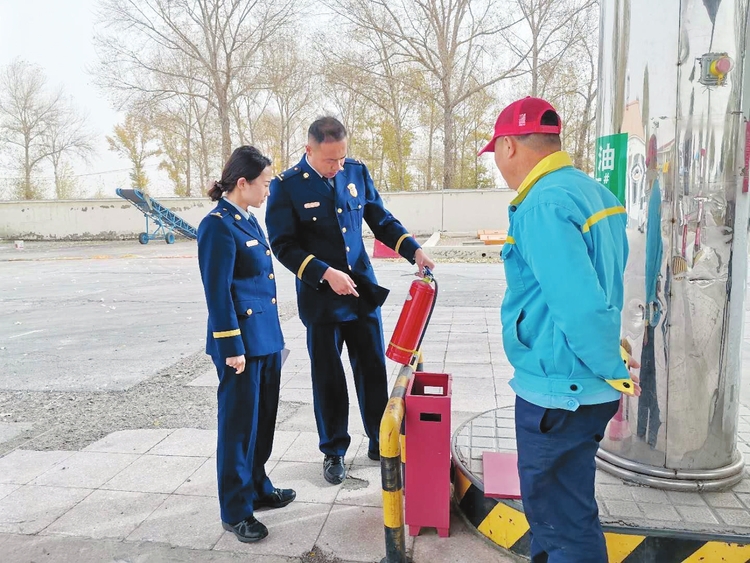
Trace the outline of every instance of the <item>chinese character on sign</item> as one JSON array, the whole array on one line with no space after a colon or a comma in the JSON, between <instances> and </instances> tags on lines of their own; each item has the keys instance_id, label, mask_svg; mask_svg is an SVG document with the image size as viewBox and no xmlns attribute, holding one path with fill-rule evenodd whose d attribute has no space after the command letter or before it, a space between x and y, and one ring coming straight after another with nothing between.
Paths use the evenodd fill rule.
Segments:
<instances>
[{"instance_id":1,"label":"chinese character on sign","mask_svg":"<svg viewBox=\"0 0 750 563\"><path fill-rule=\"evenodd\" d=\"M600 155L599 162L601 171L613 171L615 168L615 150L608 142L605 147L600 147Z\"/></svg>"},{"instance_id":2,"label":"chinese character on sign","mask_svg":"<svg viewBox=\"0 0 750 563\"><path fill-rule=\"evenodd\" d=\"M619 133L621 134L608 135L597 138L595 150L595 178L617 196L624 205L627 182L627 158L628 150L627 146L628 138L628 133Z\"/></svg>"}]
</instances>

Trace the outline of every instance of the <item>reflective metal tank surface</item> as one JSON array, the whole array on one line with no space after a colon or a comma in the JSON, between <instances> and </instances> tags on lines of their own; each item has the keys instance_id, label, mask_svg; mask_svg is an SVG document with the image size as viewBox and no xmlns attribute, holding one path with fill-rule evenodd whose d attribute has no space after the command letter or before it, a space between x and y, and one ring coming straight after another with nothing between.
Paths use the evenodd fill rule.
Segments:
<instances>
[{"instance_id":1,"label":"reflective metal tank surface","mask_svg":"<svg viewBox=\"0 0 750 563\"><path fill-rule=\"evenodd\" d=\"M628 212L630 253L626 273L622 331L641 367L642 396L622 398L620 411L611 422L596 459L601 468L626 479L658 487L682 490L721 490L741 479L745 462L736 448L748 250L748 203L745 144L748 133L748 79L746 49L749 0L606 0L601 5L599 99L596 153L596 177L620 197Z\"/></svg>"}]
</instances>

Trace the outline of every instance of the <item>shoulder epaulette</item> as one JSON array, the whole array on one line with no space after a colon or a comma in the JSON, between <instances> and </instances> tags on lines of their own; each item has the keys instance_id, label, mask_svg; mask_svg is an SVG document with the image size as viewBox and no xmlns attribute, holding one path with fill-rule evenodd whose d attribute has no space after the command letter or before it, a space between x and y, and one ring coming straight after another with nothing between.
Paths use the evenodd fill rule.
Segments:
<instances>
[{"instance_id":1,"label":"shoulder epaulette","mask_svg":"<svg viewBox=\"0 0 750 563\"><path fill-rule=\"evenodd\" d=\"M352 158L346 158L345 161L346 164L362 165L364 164L361 160Z\"/></svg>"},{"instance_id":2,"label":"shoulder epaulette","mask_svg":"<svg viewBox=\"0 0 750 563\"><path fill-rule=\"evenodd\" d=\"M209 215L215 217L222 219L224 219L231 216L230 210L226 207L222 207L215 211L210 213Z\"/></svg>"},{"instance_id":3,"label":"shoulder epaulette","mask_svg":"<svg viewBox=\"0 0 750 563\"><path fill-rule=\"evenodd\" d=\"M285 180L298 174L301 172L301 167L297 166L293 166L295 167L290 168L279 174L275 178L282 182Z\"/></svg>"}]
</instances>

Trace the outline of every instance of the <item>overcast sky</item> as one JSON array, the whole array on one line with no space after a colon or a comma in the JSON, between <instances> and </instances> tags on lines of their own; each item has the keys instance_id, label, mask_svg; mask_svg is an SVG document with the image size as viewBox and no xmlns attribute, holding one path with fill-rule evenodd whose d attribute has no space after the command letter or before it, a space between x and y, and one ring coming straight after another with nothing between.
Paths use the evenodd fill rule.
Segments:
<instances>
[{"instance_id":1,"label":"overcast sky","mask_svg":"<svg viewBox=\"0 0 750 563\"><path fill-rule=\"evenodd\" d=\"M93 85L93 79L86 71L87 66L92 67L97 60L93 44L95 0L0 0L0 66L4 66L18 57L40 66L46 73L50 87L63 86L65 90L74 100L77 106L88 113L90 127L98 136L97 152L90 166L76 166L76 172L88 174L128 168L130 164L107 149L104 136L111 133L114 125L118 122L118 115L111 107L104 94ZM90 181L104 181L107 186L122 181L123 173L112 173L89 178ZM8 171L0 170L0 175L7 175ZM127 171L123 175L127 183Z\"/></svg>"}]
</instances>

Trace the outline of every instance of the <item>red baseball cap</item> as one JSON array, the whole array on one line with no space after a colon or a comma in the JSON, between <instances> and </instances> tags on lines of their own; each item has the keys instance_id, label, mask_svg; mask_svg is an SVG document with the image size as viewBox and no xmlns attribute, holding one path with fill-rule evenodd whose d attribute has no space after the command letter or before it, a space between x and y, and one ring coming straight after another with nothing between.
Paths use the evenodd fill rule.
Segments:
<instances>
[{"instance_id":1,"label":"red baseball cap","mask_svg":"<svg viewBox=\"0 0 750 563\"><path fill-rule=\"evenodd\" d=\"M527 97L509 104L499 115L494 126L494 134L490 142L478 153L479 155L489 152L494 152L496 140L500 137L509 136L517 136L538 133L561 134L561 119L552 105L541 98ZM542 124L542 117L551 110L558 121L555 125Z\"/></svg>"}]
</instances>

